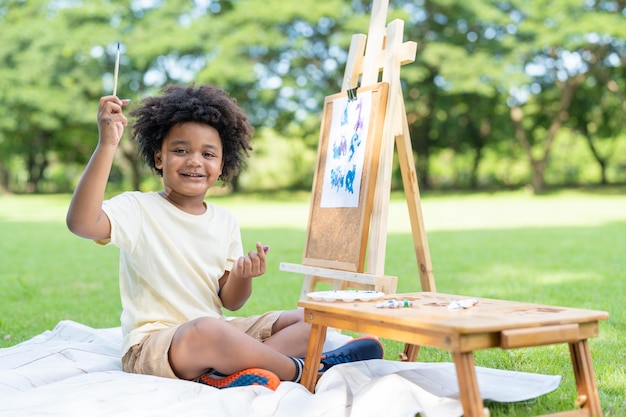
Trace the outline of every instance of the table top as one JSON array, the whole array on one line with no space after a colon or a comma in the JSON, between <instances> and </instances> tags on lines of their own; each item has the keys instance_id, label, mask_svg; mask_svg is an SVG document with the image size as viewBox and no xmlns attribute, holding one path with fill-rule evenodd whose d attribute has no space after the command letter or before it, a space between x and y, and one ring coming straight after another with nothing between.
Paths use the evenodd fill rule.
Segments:
<instances>
[{"instance_id":1,"label":"table top","mask_svg":"<svg viewBox=\"0 0 626 417\"><path fill-rule=\"evenodd\" d=\"M309 310L334 314L346 315L397 325L405 324L413 328L453 331L460 334L466 334L543 326L595 322L608 319L609 313L601 311L538 304L431 292L416 292L414 293L390 294L381 299L373 301L356 301L350 302L336 301L328 302L324 301L300 300L297 305ZM411 307L389 308L377 308L377 304L391 299L411 301ZM454 301L469 300L476 300L477 304L469 308L450 309L450 304Z\"/></svg>"}]
</instances>

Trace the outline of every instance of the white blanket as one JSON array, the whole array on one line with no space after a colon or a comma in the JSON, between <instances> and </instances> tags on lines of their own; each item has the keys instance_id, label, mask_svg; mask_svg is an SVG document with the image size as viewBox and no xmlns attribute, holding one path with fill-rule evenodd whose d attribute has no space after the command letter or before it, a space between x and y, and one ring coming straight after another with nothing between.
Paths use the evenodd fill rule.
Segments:
<instances>
[{"instance_id":1,"label":"white blanket","mask_svg":"<svg viewBox=\"0 0 626 417\"><path fill-rule=\"evenodd\" d=\"M356 416L414 417L418 412L424 417L456 417L462 415L454 366L449 363L409 363L383 360L337 365L324 374L318 383L315 395L296 383L282 382L276 391L256 386L220 390L192 382L124 373L121 369L119 354L121 335L120 328L94 329L72 321L60 321L56 327L16 346L0 350L0 415L11 417L54 416L168 416L264 417L269 416L337 417ZM482 398L500 402L515 402L531 399L556 389L561 377L476 368Z\"/></svg>"}]
</instances>

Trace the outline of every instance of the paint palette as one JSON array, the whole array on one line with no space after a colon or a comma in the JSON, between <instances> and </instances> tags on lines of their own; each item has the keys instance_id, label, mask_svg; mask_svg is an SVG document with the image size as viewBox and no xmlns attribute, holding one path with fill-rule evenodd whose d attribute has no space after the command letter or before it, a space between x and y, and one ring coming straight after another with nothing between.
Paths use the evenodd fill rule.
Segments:
<instances>
[{"instance_id":1,"label":"paint palette","mask_svg":"<svg viewBox=\"0 0 626 417\"><path fill-rule=\"evenodd\" d=\"M308 293L307 296L316 301L325 301L329 302L338 301L350 302L357 301L371 301L379 299L385 296L384 293L375 291L353 290L332 290L328 291L323 291Z\"/></svg>"}]
</instances>

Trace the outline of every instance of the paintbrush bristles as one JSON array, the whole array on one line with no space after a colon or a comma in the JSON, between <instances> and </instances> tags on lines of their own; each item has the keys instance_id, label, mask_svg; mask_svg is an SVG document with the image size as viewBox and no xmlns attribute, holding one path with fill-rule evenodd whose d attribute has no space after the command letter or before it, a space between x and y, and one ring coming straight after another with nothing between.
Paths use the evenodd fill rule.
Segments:
<instances>
[{"instance_id":1,"label":"paintbrush bristles","mask_svg":"<svg viewBox=\"0 0 626 417\"><path fill-rule=\"evenodd\" d=\"M118 41L117 45L116 62L115 60L114 77L113 96L116 96L117 94L118 75L119 71L120 51L120 45Z\"/></svg>"}]
</instances>

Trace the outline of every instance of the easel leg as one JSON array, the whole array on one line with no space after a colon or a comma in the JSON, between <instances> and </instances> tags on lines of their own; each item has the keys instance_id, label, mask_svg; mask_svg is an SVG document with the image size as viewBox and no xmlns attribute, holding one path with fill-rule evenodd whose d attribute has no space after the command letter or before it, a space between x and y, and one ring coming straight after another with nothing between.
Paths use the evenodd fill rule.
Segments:
<instances>
[{"instance_id":1,"label":"easel leg","mask_svg":"<svg viewBox=\"0 0 626 417\"><path fill-rule=\"evenodd\" d=\"M310 392L314 393L317 380L318 372L323 346L326 338L327 326L312 324L310 336L306 354L302 378L300 383L307 388Z\"/></svg>"},{"instance_id":2,"label":"easel leg","mask_svg":"<svg viewBox=\"0 0 626 417\"><path fill-rule=\"evenodd\" d=\"M583 340L569 344L570 353L576 382L578 397L576 401L576 405L588 410L593 417L602 417L602 413L592 362L589 346L587 340Z\"/></svg>"},{"instance_id":3,"label":"easel leg","mask_svg":"<svg viewBox=\"0 0 626 417\"><path fill-rule=\"evenodd\" d=\"M459 387L460 397L464 412L464 417L489 417L489 410L485 408L479 391L476 376L473 352L453 352L453 356L456 367L457 376Z\"/></svg>"},{"instance_id":4,"label":"easel leg","mask_svg":"<svg viewBox=\"0 0 626 417\"><path fill-rule=\"evenodd\" d=\"M398 99L402 115L402 134L396 136L396 142L398 154L398 159L401 170L405 195L408 207L415 250L419 270L420 282L422 291L429 292L436 292L434 277L425 227L423 221L423 215L421 207L420 195L415 166L409 128L404 105L404 101L400 93Z\"/></svg>"}]
</instances>

